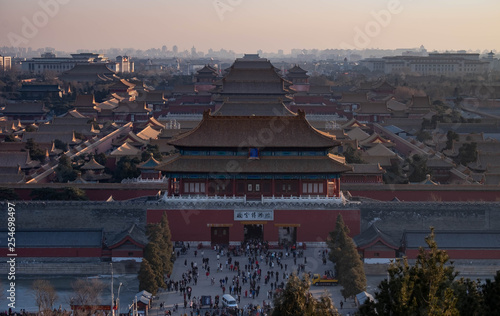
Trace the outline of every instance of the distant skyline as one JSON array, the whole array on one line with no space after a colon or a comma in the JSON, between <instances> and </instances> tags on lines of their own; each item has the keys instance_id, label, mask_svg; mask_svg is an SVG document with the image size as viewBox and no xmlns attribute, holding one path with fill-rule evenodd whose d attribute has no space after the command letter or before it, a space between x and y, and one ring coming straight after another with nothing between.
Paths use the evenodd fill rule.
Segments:
<instances>
[{"instance_id":1,"label":"distant skyline","mask_svg":"<svg viewBox=\"0 0 500 316\"><path fill-rule=\"evenodd\" d=\"M188 0L150 0L146 1L116 0L30 0L16 1L0 0L0 46L47 47L70 52L80 49L91 50L128 47L137 49L160 48L165 44L170 51L173 45L177 45L180 51L189 50L194 46L199 50L207 52L209 48L216 50L224 48L238 53L275 52L282 48L286 54L295 48L303 49L376 48L382 49L413 48L423 45L429 50L499 50L500 39L494 32L500 28L500 2L492 0L477 0L473 2L464 0L386 0L382 1L364 0L351 1L327 0Z\"/></svg>"}]
</instances>

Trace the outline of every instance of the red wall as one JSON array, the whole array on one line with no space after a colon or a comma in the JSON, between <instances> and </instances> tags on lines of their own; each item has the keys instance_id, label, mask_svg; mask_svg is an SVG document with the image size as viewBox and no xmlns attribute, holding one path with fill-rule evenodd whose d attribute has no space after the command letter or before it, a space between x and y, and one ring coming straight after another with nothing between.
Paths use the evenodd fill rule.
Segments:
<instances>
[{"instance_id":1,"label":"red wall","mask_svg":"<svg viewBox=\"0 0 500 316\"><path fill-rule=\"evenodd\" d=\"M334 230L336 221L338 214L342 214L344 221L350 230L350 236L353 237L360 233L360 210L274 210L274 221L267 221L264 225L264 239L267 241L278 241L278 232L279 228L273 224L301 224L297 229L297 242L324 242L329 232ZM242 241L244 236L244 225L239 221L234 221L234 214L233 210L147 210L147 223L155 223L160 222L162 213L166 211L169 220L173 241L211 241L210 228L207 224L227 224L232 225L229 229L229 237L230 241Z\"/></svg>"},{"instance_id":2,"label":"red wall","mask_svg":"<svg viewBox=\"0 0 500 316\"><path fill-rule=\"evenodd\" d=\"M160 223L163 212L167 212L167 214L173 241L210 241L210 227L206 224L233 224L233 210L147 210L147 223ZM229 228L230 240L234 240L243 239L243 233L240 234L232 228L237 225L232 225L234 226Z\"/></svg>"},{"instance_id":3,"label":"red wall","mask_svg":"<svg viewBox=\"0 0 500 316\"><path fill-rule=\"evenodd\" d=\"M16 250L17 257L101 257L102 253L102 248L21 248L17 247ZM8 252L6 248L0 248L0 256L6 257Z\"/></svg>"}]
</instances>

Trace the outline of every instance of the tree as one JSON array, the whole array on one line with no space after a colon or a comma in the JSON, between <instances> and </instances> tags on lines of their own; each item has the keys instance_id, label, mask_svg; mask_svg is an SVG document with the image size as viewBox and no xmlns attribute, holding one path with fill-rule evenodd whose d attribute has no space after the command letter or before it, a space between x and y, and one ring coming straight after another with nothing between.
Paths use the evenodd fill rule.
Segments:
<instances>
[{"instance_id":1,"label":"tree","mask_svg":"<svg viewBox=\"0 0 500 316\"><path fill-rule=\"evenodd\" d=\"M403 173L402 166L401 168L401 163L398 161L392 161L390 167L386 168L386 172L383 175L383 179L385 184L404 184L408 183L408 181Z\"/></svg>"},{"instance_id":2,"label":"tree","mask_svg":"<svg viewBox=\"0 0 500 316\"><path fill-rule=\"evenodd\" d=\"M407 162L409 168L409 172L408 180L411 182L420 182L426 179L426 176L431 173L431 171L427 166L427 159L423 156L416 154L411 157L407 158L406 162Z\"/></svg>"},{"instance_id":3,"label":"tree","mask_svg":"<svg viewBox=\"0 0 500 316\"><path fill-rule=\"evenodd\" d=\"M458 158L460 163L463 165L467 165L468 163L476 161L478 153L477 150L477 143L473 142L471 143L464 143L459 149L459 154Z\"/></svg>"},{"instance_id":4,"label":"tree","mask_svg":"<svg viewBox=\"0 0 500 316\"><path fill-rule=\"evenodd\" d=\"M64 188L62 193L60 193L61 198L59 199L63 200L80 201L84 201L88 200L88 198L85 191L81 189L74 187L66 187L68 188Z\"/></svg>"},{"instance_id":5,"label":"tree","mask_svg":"<svg viewBox=\"0 0 500 316\"><path fill-rule=\"evenodd\" d=\"M16 142L16 139L13 134L9 134L11 135L6 136L4 140L6 142Z\"/></svg>"},{"instance_id":6,"label":"tree","mask_svg":"<svg viewBox=\"0 0 500 316\"><path fill-rule=\"evenodd\" d=\"M54 142L55 149L56 148L62 150L64 152L66 152L68 149L67 143L64 142L58 139L57 138Z\"/></svg>"},{"instance_id":7,"label":"tree","mask_svg":"<svg viewBox=\"0 0 500 316\"><path fill-rule=\"evenodd\" d=\"M425 238L428 249L421 247L414 266L409 265L407 258L391 263L388 270L389 278L381 282L375 295L376 302L368 301L360 308L360 315L442 315L446 316L459 315L457 307L457 297L451 287L457 274L452 265L448 265L449 257L445 251L438 248L434 238L434 229L431 227L431 234Z\"/></svg>"},{"instance_id":8,"label":"tree","mask_svg":"<svg viewBox=\"0 0 500 316\"><path fill-rule=\"evenodd\" d=\"M144 250L144 259L146 259L150 265L153 272L155 276L155 285L157 289L161 287L165 287L164 278L164 265L162 256L160 254L161 250L158 244L154 242L149 242L146 246Z\"/></svg>"},{"instance_id":9,"label":"tree","mask_svg":"<svg viewBox=\"0 0 500 316\"><path fill-rule=\"evenodd\" d=\"M473 316L486 315L489 313L482 313L481 309L483 304L483 294L481 291L481 285L479 280L475 281L468 279L461 278L452 284L452 288L457 297L457 302L456 306L458 310L460 315L468 315Z\"/></svg>"},{"instance_id":10,"label":"tree","mask_svg":"<svg viewBox=\"0 0 500 316\"><path fill-rule=\"evenodd\" d=\"M70 304L79 305L88 305L93 306L102 304L100 298L105 286L103 282L97 279L78 279L72 283L73 292ZM95 310L90 312L90 314L94 314Z\"/></svg>"},{"instance_id":11,"label":"tree","mask_svg":"<svg viewBox=\"0 0 500 316\"><path fill-rule=\"evenodd\" d=\"M124 179L131 178L137 178L140 174L140 170L136 168L140 161L138 158L123 157L120 160L117 164L117 166L114 173L114 177L115 181L119 182Z\"/></svg>"},{"instance_id":12,"label":"tree","mask_svg":"<svg viewBox=\"0 0 500 316\"><path fill-rule=\"evenodd\" d=\"M167 273L167 265L170 260L170 254L167 250L167 245L163 237L162 229L160 224L152 224L148 226L148 237L149 243L153 244L158 247L158 251L156 254L160 257L159 266L156 261L151 258L150 263L152 265L152 269L160 275Z\"/></svg>"},{"instance_id":13,"label":"tree","mask_svg":"<svg viewBox=\"0 0 500 316\"><path fill-rule=\"evenodd\" d=\"M495 276L494 281L487 279L482 286L483 300L482 305L483 305L482 309L483 315L495 315L500 309L500 271L497 271Z\"/></svg>"},{"instance_id":14,"label":"tree","mask_svg":"<svg viewBox=\"0 0 500 316\"><path fill-rule=\"evenodd\" d=\"M173 244L171 240L171 233L167 216L166 212L163 212L162 217L160 224L163 239L165 243L165 251L168 259L165 262L165 266L164 273L168 274L169 276L172 272L173 268L173 262L175 258L175 254Z\"/></svg>"},{"instance_id":15,"label":"tree","mask_svg":"<svg viewBox=\"0 0 500 316\"><path fill-rule=\"evenodd\" d=\"M41 162L45 161L46 155L46 151L41 148L38 144L36 144L32 138L31 138L27 140L25 148L29 150L30 158L33 160L37 160Z\"/></svg>"},{"instance_id":16,"label":"tree","mask_svg":"<svg viewBox=\"0 0 500 316\"><path fill-rule=\"evenodd\" d=\"M155 295L158 289L156 282L156 277L155 273L152 268L147 259L143 259L141 263L140 269L138 274L139 284L139 291L145 290Z\"/></svg>"},{"instance_id":17,"label":"tree","mask_svg":"<svg viewBox=\"0 0 500 316\"><path fill-rule=\"evenodd\" d=\"M359 164L360 163L364 163L363 159L362 159L359 151L357 150L356 150L350 146L346 146L346 149L343 154L346 159L346 162L349 163L355 163Z\"/></svg>"},{"instance_id":18,"label":"tree","mask_svg":"<svg viewBox=\"0 0 500 316\"><path fill-rule=\"evenodd\" d=\"M65 183L70 181L74 181L76 179L77 175L77 171L74 170L72 166L71 159L65 155L63 155L65 154L61 155L59 159L59 163L55 170L56 174L57 182Z\"/></svg>"},{"instance_id":19,"label":"tree","mask_svg":"<svg viewBox=\"0 0 500 316\"><path fill-rule=\"evenodd\" d=\"M76 139L85 140L85 137L82 133L78 132L77 133L75 130L74 135Z\"/></svg>"},{"instance_id":20,"label":"tree","mask_svg":"<svg viewBox=\"0 0 500 316\"><path fill-rule=\"evenodd\" d=\"M51 285L49 281L45 280L35 280L32 285L32 289L34 297L35 297L36 303L39 309L39 312L48 312L52 311L54 302L56 301L58 297L53 286Z\"/></svg>"},{"instance_id":21,"label":"tree","mask_svg":"<svg viewBox=\"0 0 500 316\"><path fill-rule=\"evenodd\" d=\"M319 299L315 299L309 291L310 287L309 279L307 275L304 275L304 280L299 279L299 278L294 272L290 277L284 289L275 296L274 301L274 308L272 314L274 316L321 316L325 315L334 316L340 315L334 305L329 296L324 295Z\"/></svg>"},{"instance_id":22,"label":"tree","mask_svg":"<svg viewBox=\"0 0 500 316\"><path fill-rule=\"evenodd\" d=\"M25 131L28 132L35 132L36 130L35 126L33 124L29 124L31 125L26 126Z\"/></svg>"},{"instance_id":23,"label":"tree","mask_svg":"<svg viewBox=\"0 0 500 316\"><path fill-rule=\"evenodd\" d=\"M105 166L107 162L107 158L105 154L104 153L100 153L96 155L94 156L96 157L94 157L96 161L97 162L102 165Z\"/></svg>"},{"instance_id":24,"label":"tree","mask_svg":"<svg viewBox=\"0 0 500 316\"><path fill-rule=\"evenodd\" d=\"M161 161L163 157L159 150L159 146L157 145L152 145L148 144L146 150L142 152L141 156L141 160L143 161L147 161L152 155L153 157L153 158L159 161Z\"/></svg>"},{"instance_id":25,"label":"tree","mask_svg":"<svg viewBox=\"0 0 500 316\"><path fill-rule=\"evenodd\" d=\"M432 136L428 131L422 130L418 132L417 132L416 136L417 138L420 142L424 142L428 140L432 139Z\"/></svg>"},{"instance_id":26,"label":"tree","mask_svg":"<svg viewBox=\"0 0 500 316\"><path fill-rule=\"evenodd\" d=\"M171 241L171 234L167 217L166 212L164 212L160 223L148 225L147 230L148 239L149 241L144 250L144 259L148 264L144 267L145 271L143 277L142 275L143 281L147 278L148 282L147 286L150 290L154 288L155 293L160 287L165 287L164 278L165 274L170 275L173 268L173 245ZM153 278L149 277L151 272L154 277ZM141 281L141 276L138 276L140 283ZM140 269L143 269L142 264ZM149 292L153 293L152 291L148 290Z\"/></svg>"},{"instance_id":27,"label":"tree","mask_svg":"<svg viewBox=\"0 0 500 316\"><path fill-rule=\"evenodd\" d=\"M337 218L336 226L334 231L330 232L330 237L328 241L328 245L330 249L330 260L334 262L336 266L336 270L339 284L343 286L341 292L344 297L351 297L366 290L366 278L362 261L354 243L351 237L348 236L349 232L349 228L344 223L342 215L339 214Z\"/></svg>"},{"instance_id":28,"label":"tree","mask_svg":"<svg viewBox=\"0 0 500 316\"><path fill-rule=\"evenodd\" d=\"M459 140L459 136L456 132L449 130L447 133L447 138L446 145L445 149L451 149L452 147L453 141L457 141Z\"/></svg>"}]
</instances>

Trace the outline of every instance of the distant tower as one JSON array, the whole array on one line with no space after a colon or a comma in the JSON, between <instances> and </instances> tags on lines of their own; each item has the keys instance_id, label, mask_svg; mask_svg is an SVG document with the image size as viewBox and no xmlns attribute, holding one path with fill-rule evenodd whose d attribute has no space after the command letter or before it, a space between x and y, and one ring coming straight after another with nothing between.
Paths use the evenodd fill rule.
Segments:
<instances>
[{"instance_id":1,"label":"distant tower","mask_svg":"<svg viewBox=\"0 0 500 316\"><path fill-rule=\"evenodd\" d=\"M126 73L133 72L134 72L134 62L130 61L130 58L127 56L117 56L116 59L116 72Z\"/></svg>"},{"instance_id":2,"label":"distant tower","mask_svg":"<svg viewBox=\"0 0 500 316\"><path fill-rule=\"evenodd\" d=\"M197 57L197 52L195 47L193 46L191 49L191 57Z\"/></svg>"},{"instance_id":3,"label":"distant tower","mask_svg":"<svg viewBox=\"0 0 500 316\"><path fill-rule=\"evenodd\" d=\"M174 54L178 54L178 48L175 44L172 48Z\"/></svg>"},{"instance_id":4,"label":"distant tower","mask_svg":"<svg viewBox=\"0 0 500 316\"><path fill-rule=\"evenodd\" d=\"M425 47L422 45L420 47L420 52L422 56L427 55L427 51Z\"/></svg>"},{"instance_id":5,"label":"distant tower","mask_svg":"<svg viewBox=\"0 0 500 316\"><path fill-rule=\"evenodd\" d=\"M290 87L292 88L296 91L303 91L308 92L310 87L309 85L307 71L303 69L297 65L295 65L295 66L288 70L286 76L286 78L294 84Z\"/></svg>"},{"instance_id":6,"label":"distant tower","mask_svg":"<svg viewBox=\"0 0 500 316\"><path fill-rule=\"evenodd\" d=\"M495 52L494 54L491 50L487 55L487 59L489 60L493 60L495 56Z\"/></svg>"},{"instance_id":7,"label":"distant tower","mask_svg":"<svg viewBox=\"0 0 500 316\"><path fill-rule=\"evenodd\" d=\"M164 45L162 47L162 52L165 53L167 52L167 47L168 46Z\"/></svg>"}]
</instances>

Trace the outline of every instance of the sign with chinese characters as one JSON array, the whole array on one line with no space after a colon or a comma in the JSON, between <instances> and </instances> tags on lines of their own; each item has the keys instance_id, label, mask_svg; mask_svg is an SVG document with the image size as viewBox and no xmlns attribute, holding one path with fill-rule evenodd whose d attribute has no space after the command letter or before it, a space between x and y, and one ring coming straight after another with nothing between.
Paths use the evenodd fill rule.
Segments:
<instances>
[{"instance_id":1,"label":"sign with chinese characters","mask_svg":"<svg viewBox=\"0 0 500 316\"><path fill-rule=\"evenodd\" d=\"M251 210L234 210L234 220L237 221L249 221L247 220L256 221L270 221L274 220L274 215L273 210L259 210L255 211Z\"/></svg>"}]
</instances>

